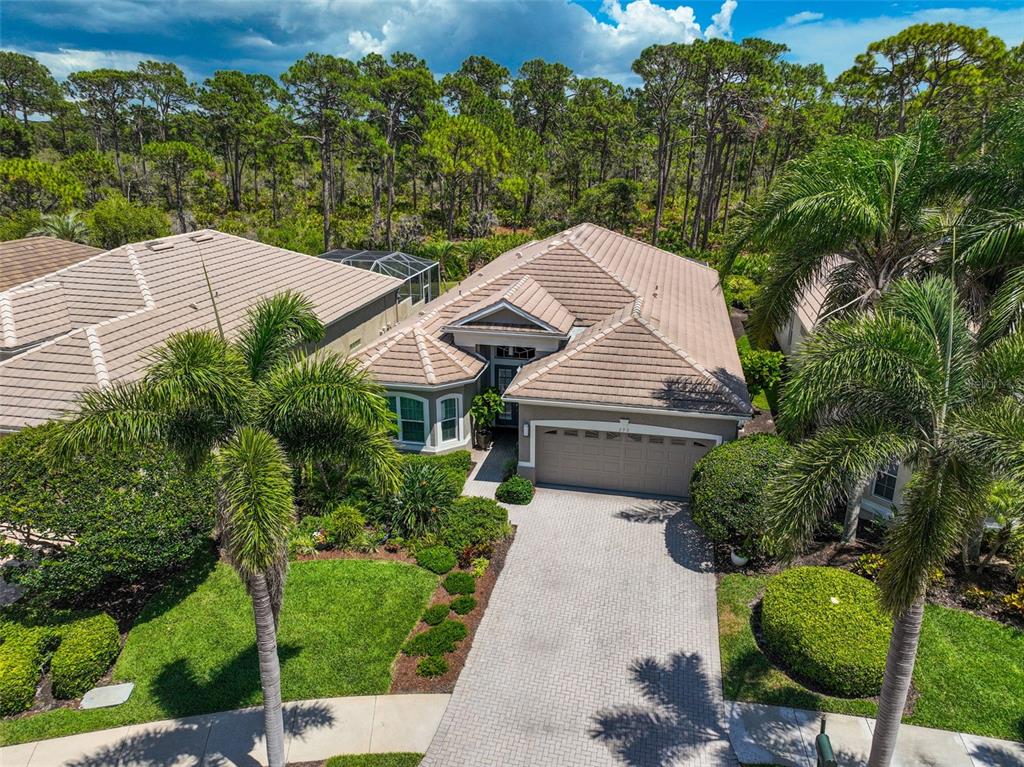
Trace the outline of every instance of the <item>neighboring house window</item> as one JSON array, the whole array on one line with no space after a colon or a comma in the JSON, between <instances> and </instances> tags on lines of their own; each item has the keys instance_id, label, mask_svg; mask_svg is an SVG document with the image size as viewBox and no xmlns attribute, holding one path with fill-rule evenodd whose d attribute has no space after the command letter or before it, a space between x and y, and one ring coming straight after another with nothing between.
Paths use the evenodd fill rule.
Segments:
<instances>
[{"instance_id":1,"label":"neighboring house window","mask_svg":"<svg viewBox=\"0 0 1024 767\"><path fill-rule=\"evenodd\" d=\"M877 474L873 489L873 495L880 498L890 501L894 499L897 475L899 464L894 461Z\"/></svg>"},{"instance_id":2,"label":"neighboring house window","mask_svg":"<svg viewBox=\"0 0 1024 767\"><path fill-rule=\"evenodd\" d=\"M461 440L461 404L462 400L461 395L452 395L438 401L438 416L441 426L441 443L457 442Z\"/></svg>"},{"instance_id":3,"label":"neighboring house window","mask_svg":"<svg viewBox=\"0 0 1024 767\"><path fill-rule=\"evenodd\" d=\"M388 408L397 416L398 434L399 441L409 443L424 444L426 440L426 414L425 400L408 395L387 395Z\"/></svg>"},{"instance_id":4,"label":"neighboring house window","mask_svg":"<svg viewBox=\"0 0 1024 767\"><path fill-rule=\"evenodd\" d=\"M530 360L534 358L536 354L536 349L531 347L509 346L496 346L495 356L507 359Z\"/></svg>"}]
</instances>

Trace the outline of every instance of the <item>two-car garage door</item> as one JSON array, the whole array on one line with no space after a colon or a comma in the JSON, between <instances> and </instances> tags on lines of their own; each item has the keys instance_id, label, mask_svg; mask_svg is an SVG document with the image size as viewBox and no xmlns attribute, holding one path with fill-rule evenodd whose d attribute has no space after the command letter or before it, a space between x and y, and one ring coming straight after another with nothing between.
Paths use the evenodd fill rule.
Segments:
<instances>
[{"instance_id":1,"label":"two-car garage door","mask_svg":"<svg viewBox=\"0 0 1024 767\"><path fill-rule=\"evenodd\" d=\"M571 428L541 427L537 428L535 464L537 482L664 495L687 495L692 467L715 443L707 440Z\"/></svg>"}]
</instances>

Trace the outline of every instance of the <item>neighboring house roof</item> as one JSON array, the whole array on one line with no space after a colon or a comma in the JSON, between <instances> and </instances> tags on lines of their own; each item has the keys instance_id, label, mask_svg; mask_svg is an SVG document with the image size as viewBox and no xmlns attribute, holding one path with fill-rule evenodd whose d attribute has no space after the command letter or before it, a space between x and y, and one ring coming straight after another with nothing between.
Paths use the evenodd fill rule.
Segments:
<instances>
[{"instance_id":1,"label":"neighboring house roof","mask_svg":"<svg viewBox=\"0 0 1024 767\"><path fill-rule=\"evenodd\" d=\"M466 366L440 373L435 367L431 382L421 366L402 365L389 358L388 343L414 329L453 350L448 330L454 321L507 295L535 283L565 310L584 331L571 338L562 350L524 366L506 394L514 398L601 404L632 405L672 410L699 410L747 416L752 411L716 270L704 265L592 224L583 224L555 236L503 254L357 355L364 366L383 384L447 385L477 377L487 363L469 354Z\"/></svg>"},{"instance_id":2,"label":"neighboring house roof","mask_svg":"<svg viewBox=\"0 0 1024 767\"><path fill-rule=\"evenodd\" d=\"M40 236L0 242L0 292L12 287L104 252L100 249L78 243L45 236Z\"/></svg>"},{"instance_id":3,"label":"neighboring house roof","mask_svg":"<svg viewBox=\"0 0 1024 767\"><path fill-rule=\"evenodd\" d=\"M461 326L466 325L503 328L501 324L489 323L487 318L502 309L509 309L529 322L554 332L566 334L571 330L575 322L575 317L538 282L528 275L523 275L510 286L486 296L462 313L452 321L451 326Z\"/></svg>"},{"instance_id":4,"label":"neighboring house roof","mask_svg":"<svg viewBox=\"0 0 1024 767\"><path fill-rule=\"evenodd\" d=\"M286 290L299 291L311 301L319 318L328 325L401 286L397 279L210 230L203 230L113 249L0 294L0 429L9 430L45 422L68 410L81 390L141 376L147 353L176 331L217 327L204 271L208 272L225 332L230 336L238 331L254 302ZM15 355L3 359L3 350Z\"/></svg>"}]
</instances>

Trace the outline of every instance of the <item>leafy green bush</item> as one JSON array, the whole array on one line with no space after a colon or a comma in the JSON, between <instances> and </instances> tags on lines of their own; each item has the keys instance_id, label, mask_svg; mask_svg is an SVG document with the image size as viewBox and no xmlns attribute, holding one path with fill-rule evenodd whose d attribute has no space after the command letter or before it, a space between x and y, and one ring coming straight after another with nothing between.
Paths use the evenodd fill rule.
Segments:
<instances>
[{"instance_id":1,"label":"leafy green bush","mask_svg":"<svg viewBox=\"0 0 1024 767\"><path fill-rule=\"evenodd\" d=\"M453 620L444 620L439 624L409 639L403 647L403 651L406 655L415 656L424 655L435 656L454 651L459 642L466 637L468 632L466 627L463 623Z\"/></svg>"},{"instance_id":2,"label":"leafy green bush","mask_svg":"<svg viewBox=\"0 0 1024 767\"><path fill-rule=\"evenodd\" d=\"M751 309L760 291L759 286L750 278L733 273L724 280L724 292L727 303L741 309Z\"/></svg>"},{"instance_id":3,"label":"leafy green bush","mask_svg":"<svg viewBox=\"0 0 1024 767\"><path fill-rule=\"evenodd\" d=\"M411 537L420 535L437 527L441 518L461 492L465 477L459 474L443 462L417 457L404 460L402 482L397 495L385 498L375 498L371 503L376 520L390 522L401 536Z\"/></svg>"},{"instance_id":4,"label":"leafy green bush","mask_svg":"<svg viewBox=\"0 0 1024 767\"><path fill-rule=\"evenodd\" d=\"M792 449L783 439L774 435L755 435L722 444L708 452L695 466L690 485L692 517L694 521L712 541L742 547L746 553L759 556L770 556L772 548L771 542L764 535L768 510L765 503L766 487L777 471L780 464Z\"/></svg>"},{"instance_id":5,"label":"leafy green bush","mask_svg":"<svg viewBox=\"0 0 1024 767\"><path fill-rule=\"evenodd\" d=\"M851 569L856 574L871 580L876 579L885 563L885 559L883 555L876 553L869 553L860 556L856 559Z\"/></svg>"},{"instance_id":6,"label":"leafy green bush","mask_svg":"<svg viewBox=\"0 0 1024 767\"><path fill-rule=\"evenodd\" d=\"M53 693L56 698L65 699L77 698L85 693L102 677L118 655L120 648L120 635L115 621L104 612L70 623L60 634L60 643L52 657L50 667Z\"/></svg>"},{"instance_id":7,"label":"leafy green bush","mask_svg":"<svg viewBox=\"0 0 1024 767\"><path fill-rule=\"evenodd\" d=\"M775 576L768 583L761 603L761 625L765 643L772 655L793 672L812 681L828 692L843 696L856 697L875 695L880 691L893 622L878 606L876 588L870 581L838 568L820 567L796 567Z\"/></svg>"},{"instance_id":8,"label":"leafy green bush","mask_svg":"<svg viewBox=\"0 0 1024 767\"><path fill-rule=\"evenodd\" d=\"M485 557L474 557L471 562L471 571L475 577L479 578L483 576L488 568L490 563L489 559Z\"/></svg>"},{"instance_id":9,"label":"leafy green bush","mask_svg":"<svg viewBox=\"0 0 1024 767\"><path fill-rule=\"evenodd\" d=\"M471 573L463 572L450 573L443 581L443 586L448 593L453 595L468 594L472 594L475 590L475 585L476 579Z\"/></svg>"},{"instance_id":10,"label":"leafy green bush","mask_svg":"<svg viewBox=\"0 0 1024 767\"><path fill-rule=\"evenodd\" d=\"M340 549L349 547L358 541L365 532L366 519L360 511L352 505L340 504L330 508L328 512L322 519L323 530L328 543Z\"/></svg>"},{"instance_id":11,"label":"leafy green bush","mask_svg":"<svg viewBox=\"0 0 1024 767\"><path fill-rule=\"evenodd\" d=\"M778 385L781 380L784 355L780 352L764 349L759 349L751 347L748 337L743 335L737 342L737 348L746 381L751 394L756 394L763 391L769 391Z\"/></svg>"},{"instance_id":12,"label":"leafy green bush","mask_svg":"<svg viewBox=\"0 0 1024 767\"><path fill-rule=\"evenodd\" d=\"M107 198L98 202L88 214L88 222L91 235L92 244L100 248L111 249L126 244L171 235L168 218L158 207L138 204L130 201L118 192L114 192Z\"/></svg>"},{"instance_id":13,"label":"leafy green bush","mask_svg":"<svg viewBox=\"0 0 1024 767\"><path fill-rule=\"evenodd\" d=\"M533 484L527 479L518 475L513 475L501 483L496 490L495 495L496 499L501 502L519 505L529 504L533 497L534 491Z\"/></svg>"},{"instance_id":14,"label":"leafy green bush","mask_svg":"<svg viewBox=\"0 0 1024 767\"><path fill-rule=\"evenodd\" d=\"M0 715L10 715L18 713L32 706L41 670L49 648L53 642L53 633L45 626L25 626L8 620L0 620L0 687Z\"/></svg>"},{"instance_id":15,"label":"leafy green bush","mask_svg":"<svg viewBox=\"0 0 1024 767\"><path fill-rule=\"evenodd\" d=\"M473 596L467 595L461 595L452 600L450 609L459 615L465 615L472 611L477 606L477 601Z\"/></svg>"},{"instance_id":16,"label":"leafy green bush","mask_svg":"<svg viewBox=\"0 0 1024 767\"><path fill-rule=\"evenodd\" d=\"M417 551L416 558L417 564L432 572L439 574L444 574L449 572L456 566L457 562L455 554L447 546L434 546Z\"/></svg>"},{"instance_id":17,"label":"leafy green bush","mask_svg":"<svg viewBox=\"0 0 1024 767\"><path fill-rule=\"evenodd\" d=\"M19 713L32 705L42 669L49 660L54 698L66 699L79 697L99 680L114 661L120 649L120 636L113 618L103 613L79 614L52 611L42 620L33 613L10 610L0 620L0 714L7 715Z\"/></svg>"},{"instance_id":18,"label":"leafy green bush","mask_svg":"<svg viewBox=\"0 0 1024 767\"><path fill-rule=\"evenodd\" d=\"M449 668L447 661L442 656L427 656L419 661L416 668L416 675L423 677L435 677L440 676L447 672Z\"/></svg>"},{"instance_id":19,"label":"leafy green bush","mask_svg":"<svg viewBox=\"0 0 1024 767\"><path fill-rule=\"evenodd\" d=\"M456 498L441 520L438 532L439 539L453 550L461 552L468 547L491 543L507 536L511 532L508 520L508 511L493 499L473 496Z\"/></svg>"},{"instance_id":20,"label":"leafy green bush","mask_svg":"<svg viewBox=\"0 0 1024 767\"><path fill-rule=\"evenodd\" d=\"M9 576L26 588L26 599L43 604L93 605L116 594L120 590L156 587L212 546L211 534L215 515L215 482L210 465L191 473L173 456L159 446L125 449L95 446L67 462L55 462L46 448L47 440L58 426L51 424L0 437L0 529L24 534L41 533L47 538L74 542L62 547L39 546L20 554L32 566L12 569Z\"/></svg>"},{"instance_id":21,"label":"leafy green bush","mask_svg":"<svg viewBox=\"0 0 1024 767\"><path fill-rule=\"evenodd\" d=\"M429 607L424 611L422 618L423 622L431 626L437 625L447 618L451 610L449 604L437 604Z\"/></svg>"}]
</instances>

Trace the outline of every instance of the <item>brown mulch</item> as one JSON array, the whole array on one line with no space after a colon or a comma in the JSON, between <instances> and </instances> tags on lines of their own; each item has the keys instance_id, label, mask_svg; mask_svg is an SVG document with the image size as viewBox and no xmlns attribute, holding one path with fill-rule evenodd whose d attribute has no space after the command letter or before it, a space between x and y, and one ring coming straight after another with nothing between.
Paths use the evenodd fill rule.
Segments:
<instances>
[{"instance_id":1,"label":"brown mulch","mask_svg":"<svg viewBox=\"0 0 1024 767\"><path fill-rule=\"evenodd\" d=\"M469 614L457 617L468 629L468 636L461 641L455 651L444 656L449 665L448 671L441 676L428 678L418 676L415 671L420 658L399 654L394 665L390 693L451 693L464 666L478 627L489 602L489 598L504 565L508 551L514 539L515 531L513 526L513 533L506 539L495 544L488 568L482 577L478 579L474 596L478 604ZM430 605L449 602L452 598L440 584L430 600ZM418 623L414 633L427 629L424 623Z\"/></svg>"}]
</instances>

